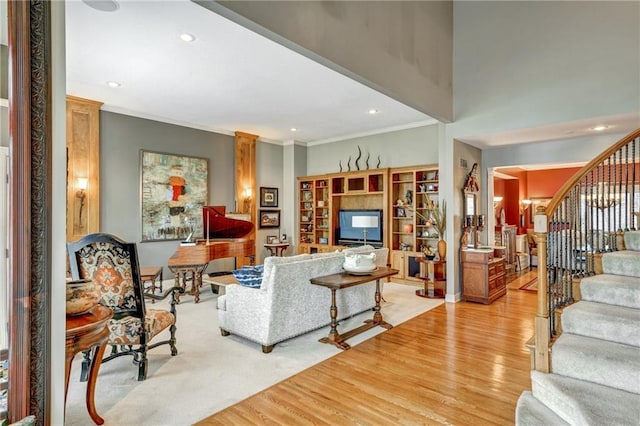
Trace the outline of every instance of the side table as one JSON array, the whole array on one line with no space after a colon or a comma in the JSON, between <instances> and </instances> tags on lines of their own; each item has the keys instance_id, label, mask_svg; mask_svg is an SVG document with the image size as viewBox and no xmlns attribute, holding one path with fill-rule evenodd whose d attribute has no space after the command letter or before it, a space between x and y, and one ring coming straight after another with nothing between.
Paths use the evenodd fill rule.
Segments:
<instances>
[{"instance_id":1,"label":"side table","mask_svg":"<svg viewBox=\"0 0 640 426\"><path fill-rule=\"evenodd\" d=\"M424 258L417 258L416 260L420 263L426 265L426 274L418 277L424 281L424 289L416 290L416 295L421 297L430 298L445 298L446 282L446 260L431 260Z\"/></svg>"},{"instance_id":2,"label":"side table","mask_svg":"<svg viewBox=\"0 0 640 426\"><path fill-rule=\"evenodd\" d=\"M107 324L113 315L113 311L108 308L100 306L96 306L89 312L83 315L71 316L66 316L66 343L65 366L65 405L72 362L74 357L77 353L97 347L92 360L87 384L86 403L87 409L91 418L96 424L100 425L105 422L97 413L94 402L95 386L99 370L109 334L109 330Z\"/></svg>"},{"instance_id":3,"label":"side table","mask_svg":"<svg viewBox=\"0 0 640 426\"><path fill-rule=\"evenodd\" d=\"M289 246L291 244L282 242L280 243L276 243L264 244L264 247L269 250L270 254L270 256L282 256Z\"/></svg>"},{"instance_id":4,"label":"side table","mask_svg":"<svg viewBox=\"0 0 640 426\"><path fill-rule=\"evenodd\" d=\"M163 287L163 266L147 266L145 267L140 267L140 275L141 281L143 285L148 282L150 286L144 288L145 293L149 290L151 294L155 294L156 288L159 287L160 293L162 293ZM157 287L156 282L159 281L159 285ZM152 300L152 305L156 301Z\"/></svg>"}]
</instances>

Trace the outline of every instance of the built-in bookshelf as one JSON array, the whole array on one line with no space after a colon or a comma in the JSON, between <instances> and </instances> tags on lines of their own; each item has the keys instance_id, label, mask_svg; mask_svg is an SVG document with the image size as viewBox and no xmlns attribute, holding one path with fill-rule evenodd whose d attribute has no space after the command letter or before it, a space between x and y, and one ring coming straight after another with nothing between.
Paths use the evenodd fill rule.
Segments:
<instances>
[{"instance_id":1,"label":"built-in bookshelf","mask_svg":"<svg viewBox=\"0 0 640 426\"><path fill-rule=\"evenodd\" d=\"M420 276L420 266L416 259L423 256L423 249L428 246L436 253L437 241L441 238L432 222L432 212L439 207L440 200L439 193L439 174L437 164L390 169L390 186L389 209L392 215L389 227L389 234L391 266L401 271L396 278L412 281L422 281L415 277Z\"/></svg>"}]
</instances>

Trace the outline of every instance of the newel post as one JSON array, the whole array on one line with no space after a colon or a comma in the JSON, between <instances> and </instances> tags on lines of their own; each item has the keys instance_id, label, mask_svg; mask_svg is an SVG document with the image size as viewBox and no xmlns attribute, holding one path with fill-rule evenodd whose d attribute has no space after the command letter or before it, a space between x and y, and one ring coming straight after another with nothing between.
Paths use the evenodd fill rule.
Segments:
<instances>
[{"instance_id":1,"label":"newel post","mask_svg":"<svg viewBox=\"0 0 640 426\"><path fill-rule=\"evenodd\" d=\"M550 330L548 300L547 263L547 230L548 221L544 207L540 205L535 213L534 222L534 231L538 249L538 281L537 304L537 310L535 322L535 340L534 369L546 373L550 372L550 359L549 355L550 339Z\"/></svg>"}]
</instances>

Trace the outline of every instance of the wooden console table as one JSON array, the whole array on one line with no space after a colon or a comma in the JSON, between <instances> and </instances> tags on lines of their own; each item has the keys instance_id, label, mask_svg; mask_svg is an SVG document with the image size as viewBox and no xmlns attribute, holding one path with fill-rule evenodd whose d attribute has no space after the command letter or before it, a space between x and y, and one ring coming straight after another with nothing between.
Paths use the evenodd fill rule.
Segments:
<instances>
[{"instance_id":1,"label":"wooden console table","mask_svg":"<svg viewBox=\"0 0 640 426\"><path fill-rule=\"evenodd\" d=\"M327 287L331 290L331 306L330 310L331 324L331 329L328 336L319 340L319 342L332 344L343 350L350 349L350 345L345 341L348 339L376 326L380 326L387 329L392 329L392 325L384 321L381 312L380 303L381 299L380 286L380 279L392 276L398 273L398 270L387 267L380 267L368 275L352 275L346 272L333 274L325 276L310 279L311 284ZM337 320L338 314L336 300L336 290L341 289L370 282L376 280L375 303L373 320L366 320L364 324L354 329L342 334L337 331Z\"/></svg>"},{"instance_id":2,"label":"wooden console table","mask_svg":"<svg viewBox=\"0 0 640 426\"><path fill-rule=\"evenodd\" d=\"M90 416L96 424L100 425L105 422L97 413L94 402L95 386L99 370L109 334L107 323L113 316L113 311L107 307L97 306L86 314L66 317L65 391L65 405L72 362L75 355L80 352L85 351L97 346L92 360L87 384L86 405Z\"/></svg>"}]
</instances>

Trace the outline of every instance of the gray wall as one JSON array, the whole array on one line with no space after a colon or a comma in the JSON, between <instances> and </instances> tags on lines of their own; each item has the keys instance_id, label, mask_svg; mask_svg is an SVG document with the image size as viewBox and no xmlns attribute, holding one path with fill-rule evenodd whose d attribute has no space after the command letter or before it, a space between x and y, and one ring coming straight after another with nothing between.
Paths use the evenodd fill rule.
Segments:
<instances>
[{"instance_id":1,"label":"gray wall","mask_svg":"<svg viewBox=\"0 0 640 426\"><path fill-rule=\"evenodd\" d=\"M311 1L223 1L199 0L198 3L358 81L431 116L447 122L452 120L452 65L453 1L387 1L383 2Z\"/></svg>"},{"instance_id":2,"label":"gray wall","mask_svg":"<svg viewBox=\"0 0 640 426\"><path fill-rule=\"evenodd\" d=\"M350 139L326 144L310 145L307 150L307 169L308 175L313 175L339 172L339 160L342 164L343 171L347 171L347 161L351 155L351 171L356 170L355 159L358 155L358 145L362 151L362 158L359 163L361 169L365 169L365 158L370 154L369 164L371 169L376 168L378 154L382 162L380 167L398 167L425 164L438 163L438 125L431 125Z\"/></svg>"},{"instance_id":3,"label":"gray wall","mask_svg":"<svg viewBox=\"0 0 640 426\"><path fill-rule=\"evenodd\" d=\"M140 242L141 236L140 191L140 150L162 152L209 158L209 204L226 205L228 211L234 210L234 138L230 136L194 129L103 111L100 115L100 154L101 158L100 181L101 231L112 233L128 241ZM168 242L148 242L137 244L141 265L166 265L168 259L175 251L178 245L177 240ZM165 277L170 277L169 271L165 268Z\"/></svg>"},{"instance_id":4,"label":"gray wall","mask_svg":"<svg viewBox=\"0 0 640 426\"><path fill-rule=\"evenodd\" d=\"M257 159L256 170L256 208L258 213L261 208L259 200L260 194L260 187L273 187L278 188L278 208L267 208L281 210L281 224L280 228L267 228L261 229L257 225L256 232L256 263L261 264L268 253L262 246L266 241L267 236L275 235L279 238L283 228L286 232L285 222L283 217L286 210L284 202L283 187L283 146L261 142L259 141L256 148L256 155ZM255 223L259 223L256 219Z\"/></svg>"},{"instance_id":5,"label":"gray wall","mask_svg":"<svg viewBox=\"0 0 640 426\"><path fill-rule=\"evenodd\" d=\"M624 134L601 134L586 138L572 138L561 140L513 145L483 150L483 164L485 168L535 164L547 164L551 165L560 163L583 162L588 162L624 136Z\"/></svg>"},{"instance_id":6,"label":"gray wall","mask_svg":"<svg viewBox=\"0 0 640 426\"><path fill-rule=\"evenodd\" d=\"M528 1L506 2L477 1L456 2L454 4L454 100L455 122L447 126L452 138L491 134L514 129L529 128L601 116L608 116L640 111L640 2L609 1L605 2L555 1L548 2Z\"/></svg>"},{"instance_id":7,"label":"gray wall","mask_svg":"<svg viewBox=\"0 0 640 426\"><path fill-rule=\"evenodd\" d=\"M298 201L297 177L303 176L307 176L307 147L296 144L292 142L283 146L283 188L281 200L282 200L282 225L281 234L286 233L288 241L293 245L288 250L289 254L297 253L297 247L298 241L297 234L298 212L297 206Z\"/></svg>"}]
</instances>

